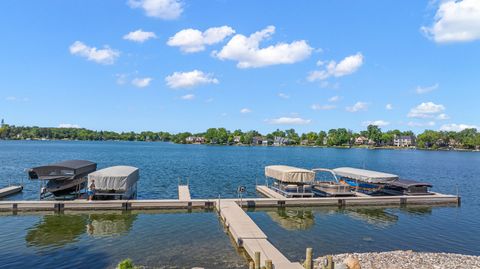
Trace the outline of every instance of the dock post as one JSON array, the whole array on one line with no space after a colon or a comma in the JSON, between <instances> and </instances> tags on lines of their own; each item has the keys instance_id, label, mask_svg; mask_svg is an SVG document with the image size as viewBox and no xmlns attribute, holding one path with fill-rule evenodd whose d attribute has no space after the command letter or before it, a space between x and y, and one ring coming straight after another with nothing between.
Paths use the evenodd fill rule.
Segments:
<instances>
[{"instance_id":1,"label":"dock post","mask_svg":"<svg viewBox=\"0 0 480 269\"><path fill-rule=\"evenodd\" d=\"M273 269L273 265L272 260L265 260L265 265L266 269Z\"/></svg>"},{"instance_id":2,"label":"dock post","mask_svg":"<svg viewBox=\"0 0 480 269\"><path fill-rule=\"evenodd\" d=\"M261 259L260 254L261 256L260 252L256 251L258 252L255 252L254 257L255 255L254 259L255 265L255 269L261 269Z\"/></svg>"},{"instance_id":3,"label":"dock post","mask_svg":"<svg viewBox=\"0 0 480 269\"><path fill-rule=\"evenodd\" d=\"M313 262L312 258L313 254L313 249L311 248L307 248L306 251L306 259L304 264L304 268L307 269L313 269Z\"/></svg>"},{"instance_id":4,"label":"dock post","mask_svg":"<svg viewBox=\"0 0 480 269\"><path fill-rule=\"evenodd\" d=\"M253 261L250 261L249 265L249 269L256 269L254 268L255 266L255 265Z\"/></svg>"},{"instance_id":5,"label":"dock post","mask_svg":"<svg viewBox=\"0 0 480 269\"><path fill-rule=\"evenodd\" d=\"M328 257L327 255L327 265L326 269L334 269L334 265L333 258L330 254Z\"/></svg>"}]
</instances>

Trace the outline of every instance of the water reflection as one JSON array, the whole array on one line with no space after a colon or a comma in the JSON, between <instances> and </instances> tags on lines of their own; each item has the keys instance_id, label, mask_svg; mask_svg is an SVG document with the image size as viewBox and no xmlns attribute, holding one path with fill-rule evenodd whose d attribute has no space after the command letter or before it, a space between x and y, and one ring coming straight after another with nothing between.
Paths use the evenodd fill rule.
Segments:
<instances>
[{"instance_id":1,"label":"water reflection","mask_svg":"<svg viewBox=\"0 0 480 269\"><path fill-rule=\"evenodd\" d=\"M287 230L306 230L314 226L315 222L314 216L311 210L299 208L279 208L274 211L267 211L267 215L269 215L274 222L278 223L282 227Z\"/></svg>"},{"instance_id":2,"label":"water reflection","mask_svg":"<svg viewBox=\"0 0 480 269\"><path fill-rule=\"evenodd\" d=\"M77 242L82 234L86 233L91 236L117 236L128 233L137 217L137 214L118 212L110 212L108 213L80 214L64 214L44 215L41 221L29 229L25 238L27 246L59 248L71 243Z\"/></svg>"},{"instance_id":3,"label":"water reflection","mask_svg":"<svg viewBox=\"0 0 480 269\"><path fill-rule=\"evenodd\" d=\"M339 210L340 213L343 213L354 219L363 221L371 225L381 228L385 228L393 225L398 222L399 217L392 213L388 212L382 208L346 208L348 209Z\"/></svg>"}]
</instances>

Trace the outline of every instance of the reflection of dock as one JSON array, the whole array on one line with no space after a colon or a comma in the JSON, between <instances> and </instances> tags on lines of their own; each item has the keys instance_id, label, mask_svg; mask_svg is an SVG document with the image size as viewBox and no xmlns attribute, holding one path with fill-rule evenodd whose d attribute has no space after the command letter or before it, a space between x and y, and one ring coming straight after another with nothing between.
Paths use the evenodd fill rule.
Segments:
<instances>
[{"instance_id":1,"label":"reflection of dock","mask_svg":"<svg viewBox=\"0 0 480 269\"><path fill-rule=\"evenodd\" d=\"M260 264L264 265L266 260L271 260L276 269L299 269L304 268L298 263L292 263L277 249L267 240L267 236L263 232L243 210L235 201L225 201L221 200L216 206L219 214L238 246L243 247L251 258L255 257L255 252L260 252Z\"/></svg>"}]
</instances>

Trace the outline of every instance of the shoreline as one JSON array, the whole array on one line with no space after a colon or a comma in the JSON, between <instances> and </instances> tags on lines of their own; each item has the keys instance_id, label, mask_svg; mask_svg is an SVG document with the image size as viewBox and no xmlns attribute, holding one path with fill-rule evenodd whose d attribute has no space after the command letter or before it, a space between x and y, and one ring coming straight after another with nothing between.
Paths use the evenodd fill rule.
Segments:
<instances>
[{"instance_id":1,"label":"shoreline","mask_svg":"<svg viewBox=\"0 0 480 269\"><path fill-rule=\"evenodd\" d=\"M336 268L351 268L349 267L338 265L344 263L348 257L358 259L360 265L362 269L412 269L410 268L421 269L460 268L467 268L471 269L480 268L480 256L451 253L436 252L418 252L410 250L395 250L397 251L379 252L353 253L348 253L333 255L333 259ZM326 256L322 256L314 259L314 269L321 269Z\"/></svg>"}]
</instances>

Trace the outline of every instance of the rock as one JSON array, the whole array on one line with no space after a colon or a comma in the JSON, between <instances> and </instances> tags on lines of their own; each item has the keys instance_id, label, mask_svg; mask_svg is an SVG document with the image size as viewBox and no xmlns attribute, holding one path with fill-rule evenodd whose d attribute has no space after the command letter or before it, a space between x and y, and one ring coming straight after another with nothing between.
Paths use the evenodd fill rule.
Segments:
<instances>
[{"instance_id":1,"label":"rock","mask_svg":"<svg viewBox=\"0 0 480 269\"><path fill-rule=\"evenodd\" d=\"M349 269L361 269L360 262L358 258L352 256L348 256L343 262L347 267Z\"/></svg>"}]
</instances>

